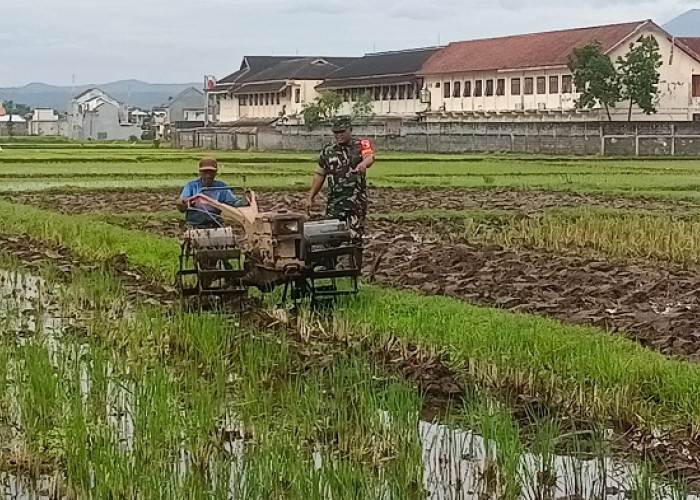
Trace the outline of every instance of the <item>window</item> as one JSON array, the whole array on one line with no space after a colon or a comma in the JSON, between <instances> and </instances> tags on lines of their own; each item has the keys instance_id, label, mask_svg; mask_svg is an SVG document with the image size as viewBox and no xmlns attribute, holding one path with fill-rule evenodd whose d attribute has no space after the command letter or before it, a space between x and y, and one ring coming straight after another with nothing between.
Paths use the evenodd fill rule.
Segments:
<instances>
[{"instance_id":1,"label":"window","mask_svg":"<svg viewBox=\"0 0 700 500\"><path fill-rule=\"evenodd\" d=\"M452 95L451 94L450 82L445 82L444 85L444 98L448 98Z\"/></svg>"},{"instance_id":2,"label":"window","mask_svg":"<svg viewBox=\"0 0 700 500\"><path fill-rule=\"evenodd\" d=\"M692 78L692 96L695 97L700 97L700 75L693 75Z\"/></svg>"},{"instance_id":3,"label":"window","mask_svg":"<svg viewBox=\"0 0 700 500\"><path fill-rule=\"evenodd\" d=\"M564 75L563 77L562 75L561 87L562 93L572 93L573 88L572 83L572 76L570 75Z\"/></svg>"},{"instance_id":4,"label":"window","mask_svg":"<svg viewBox=\"0 0 700 500\"><path fill-rule=\"evenodd\" d=\"M280 105L280 93L277 93L276 96L276 104L279 105Z\"/></svg>"},{"instance_id":5,"label":"window","mask_svg":"<svg viewBox=\"0 0 700 500\"><path fill-rule=\"evenodd\" d=\"M521 89L521 82L520 78L512 78L511 81L511 95L520 95Z\"/></svg>"},{"instance_id":6,"label":"window","mask_svg":"<svg viewBox=\"0 0 700 500\"><path fill-rule=\"evenodd\" d=\"M247 104L247 96L245 95L243 95L239 97L239 102L240 106L246 106Z\"/></svg>"},{"instance_id":7,"label":"window","mask_svg":"<svg viewBox=\"0 0 700 500\"><path fill-rule=\"evenodd\" d=\"M106 132L98 132L97 135L97 139L100 140L106 140L108 137Z\"/></svg>"},{"instance_id":8,"label":"window","mask_svg":"<svg viewBox=\"0 0 700 500\"><path fill-rule=\"evenodd\" d=\"M382 99L385 100L389 100L389 90L390 90L388 86L383 86L382 89Z\"/></svg>"},{"instance_id":9,"label":"window","mask_svg":"<svg viewBox=\"0 0 700 500\"><path fill-rule=\"evenodd\" d=\"M254 94L253 97L253 102L255 106L257 106L259 102L258 101L258 94Z\"/></svg>"},{"instance_id":10,"label":"window","mask_svg":"<svg viewBox=\"0 0 700 500\"><path fill-rule=\"evenodd\" d=\"M353 88L352 90L351 88L350 99L351 101L355 101L357 100L358 90L357 88Z\"/></svg>"},{"instance_id":11,"label":"window","mask_svg":"<svg viewBox=\"0 0 700 500\"><path fill-rule=\"evenodd\" d=\"M380 86L376 86L373 90L374 94L374 100L377 101L381 100L381 88Z\"/></svg>"},{"instance_id":12,"label":"window","mask_svg":"<svg viewBox=\"0 0 700 500\"><path fill-rule=\"evenodd\" d=\"M700 122L700 114L693 114L693 121L696 122Z\"/></svg>"},{"instance_id":13,"label":"window","mask_svg":"<svg viewBox=\"0 0 700 500\"><path fill-rule=\"evenodd\" d=\"M557 76L550 76L549 79L549 93L552 94L558 94L559 92L559 77Z\"/></svg>"},{"instance_id":14,"label":"window","mask_svg":"<svg viewBox=\"0 0 700 500\"><path fill-rule=\"evenodd\" d=\"M524 79L524 94L527 95L532 95L533 93L533 79L532 77L528 77Z\"/></svg>"},{"instance_id":15,"label":"window","mask_svg":"<svg viewBox=\"0 0 700 500\"><path fill-rule=\"evenodd\" d=\"M270 94L266 93L265 94L265 104L266 106L270 104Z\"/></svg>"},{"instance_id":16,"label":"window","mask_svg":"<svg viewBox=\"0 0 700 500\"><path fill-rule=\"evenodd\" d=\"M472 92L472 88L471 81L465 81L464 84L464 89L463 96L466 97L470 97Z\"/></svg>"},{"instance_id":17,"label":"window","mask_svg":"<svg viewBox=\"0 0 700 500\"><path fill-rule=\"evenodd\" d=\"M282 98L286 98L287 94L287 90L285 87L281 92L281 96Z\"/></svg>"},{"instance_id":18,"label":"window","mask_svg":"<svg viewBox=\"0 0 700 500\"><path fill-rule=\"evenodd\" d=\"M494 83L492 79L487 79L486 82L486 96L493 96L494 92Z\"/></svg>"},{"instance_id":19,"label":"window","mask_svg":"<svg viewBox=\"0 0 700 500\"><path fill-rule=\"evenodd\" d=\"M391 100L395 100L397 99L398 91L398 86L396 85L392 85L390 91L390 96Z\"/></svg>"},{"instance_id":20,"label":"window","mask_svg":"<svg viewBox=\"0 0 700 500\"><path fill-rule=\"evenodd\" d=\"M476 97L481 97L483 94L483 81L481 80L476 80L475 82L474 95Z\"/></svg>"},{"instance_id":21,"label":"window","mask_svg":"<svg viewBox=\"0 0 700 500\"><path fill-rule=\"evenodd\" d=\"M496 95L501 96L505 95L505 79L497 79Z\"/></svg>"},{"instance_id":22,"label":"window","mask_svg":"<svg viewBox=\"0 0 700 500\"><path fill-rule=\"evenodd\" d=\"M545 94L546 92L546 78L544 77L537 77L537 93L540 94Z\"/></svg>"},{"instance_id":23,"label":"window","mask_svg":"<svg viewBox=\"0 0 700 500\"><path fill-rule=\"evenodd\" d=\"M404 85L400 85L398 91L399 92L398 97L400 100L404 100L406 97L406 88Z\"/></svg>"},{"instance_id":24,"label":"window","mask_svg":"<svg viewBox=\"0 0 700 500\"><path fill-rule=\"evenodd\" d=\"M461 83L460 81L456 81L455 83L454 81L453 97L457 98L461 97Z\"/></svg>"},{"instance_id":25,"label":"window","mask_svg":"<svg viewBox=\"0 0 700 500\"><path fill-rule=\"evenodd\" d=\"M300 93L300 89L298 88L296 89L295 90L295 103L300 103L301 98Z\"/></svg>"}]
</instances>

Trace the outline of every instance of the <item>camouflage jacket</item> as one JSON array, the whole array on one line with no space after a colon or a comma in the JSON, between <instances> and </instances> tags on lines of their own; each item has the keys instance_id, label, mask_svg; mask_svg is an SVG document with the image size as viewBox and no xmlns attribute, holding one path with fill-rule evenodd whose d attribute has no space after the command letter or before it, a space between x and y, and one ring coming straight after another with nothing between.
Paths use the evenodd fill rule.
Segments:
<instances>
[{"instance_id":1,"label":"camouflage jacket","mask_svg":"<svg viewBox=\"0 0 700 500\"><path fill-rule=\"evenodd\" d=\"M366 174L357 174L354 170L357 166L366 156L375 154L371 141L364 139L352 138L348 145L330 144L324 147L319 157L317 173L326 176L329 188L328 205L339 205L349 209L355 207L359 209L366 203Z\"/></svg>"}]
</instances>

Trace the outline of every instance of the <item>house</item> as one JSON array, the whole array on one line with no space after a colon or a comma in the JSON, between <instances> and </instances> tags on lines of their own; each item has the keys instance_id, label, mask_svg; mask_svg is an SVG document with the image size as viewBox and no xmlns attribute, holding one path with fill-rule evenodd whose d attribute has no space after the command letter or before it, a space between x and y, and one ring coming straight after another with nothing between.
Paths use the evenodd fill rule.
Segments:
<instances>
[{"instance_id":1,"label":"house","mask_svg":"<svg viewBox=\"0 0 700 500\"><path fill-rule=\"evenodd\" d=\"M128 140L134 137L141 138L143 125L147 115L116 100L98 88L93 88L84 91L73 98L70 105L68 119L68 137L77 140Z\"/></svg>"},{"instance_id":2,"label":"house","mask_svg":"<svg viewBox=\"0 0 700 500\"><path fill-rule=\"evenodd\" d=\"M431 56L417 74L424 78L426 95L431 103L423 116L427 121L496 120L592 120L607 119L603 111L596 108L590 112L575 110L576 91L567 63L572 50L597 39L613 61L628 51L629 45L643 36L652 35L659 43L663 64L660 69L658 113L648 116L635 108L632 119L643 120L687 120L700 119L700 52L697 39L675 39L651 20L637 22L451 43ZM617 119L627 119L627 107L623 104L616 109Z\"/></svg>"},{"instance_id":3,"label":"house","mask_svg":"<svg viewBox=\"0 0 700 500\"><path fill-rule=\"evenodd\" d=\"M215 96L218 111L215 115L215 121L221 124L241 122L256 123L271 122L280 118L293 119L299 116L305 104L313 102L319 94L315 87L323 82L327 76L356 59L344 57L305 57L247 56L243 60L238 71L220 80L212 90L207 91L207 96Z\"/></svg>"},{"instance_id":4,"label":"house","mask_svg":"<svg viewBox=\"0 0 700 500\"><path fill-rule=\"evenodd\" d=\"M437 52L439 48L431 47L389 52L367 54L329 75L324 82L315 87L318 92L329 90L339 92L343 97L344 104L339 113L351 114L353 106L364 93L371 97L372 113L379 117L415 117L418 112L425 111L425 106L421 101L422 77L417 74L427 59Z\"/></svg>"},{"instance_id":5,"label":"house","mask_svg":"<svg viewBox=\"0 0 700 500\"><path fill-rule=\"evenodd\" d=\"M40 136L66 136L68 133L68 123L65 116L60 116L54 109L48 108L35 108L29 122L29 134Z\"/></svg>"},{"instance_id":6,"label":"house","mask_svg":"<svg viewBox=\"0 0 700 500\"><path fill-rule=\"evenodd\" d=\"M171 126L178 123L193 123L202 125L205 120L205 97L203 92L193 87L189 87L173 98L153 109L153 120L152 125L155 129L156 138L169 137Z\"/></svg>"},{"instance_id":7,"label":"house","mask_svg":"<svg viewBox=\"0 0 700 500\"><path fill-rule=\"evenodd\" d=\"M22 136L27 135L28 128L26 119L20 115L3 113L4 114L0 114L0 136Z\"/></svg>"}]
</instances>

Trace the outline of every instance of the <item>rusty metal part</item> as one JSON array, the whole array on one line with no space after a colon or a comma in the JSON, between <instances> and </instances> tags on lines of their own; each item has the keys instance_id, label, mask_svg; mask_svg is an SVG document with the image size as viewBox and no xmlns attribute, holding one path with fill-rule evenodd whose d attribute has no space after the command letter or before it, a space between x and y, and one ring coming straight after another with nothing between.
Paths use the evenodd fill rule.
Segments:
<instances>
[{"instance_id":1,"label":"rusty metal part","mask_svg":"<svg viewBox=\"0 0 700 500\"><path fill-rule=\"evenodd\" d=\"M352 245L350 233L344 221L332 220L308 222L305 215L285 210L259 212L255 193L250 192L248 196L249 205L245 207L232 207L218 202L203 195L197 195L189 200L203 202L219 209L223 220L240 226L246 236L237 239L232 227L212 229L191 229L185 232L180 260L181 290L186 293L182 277L195 274L198 282L198 295L216 293L209 283L208 279L233 278L236 294L252 285L265 292L269 292L284 284L283 300L290 296L295 302L309 297L313 301L357 292L361 261L361 249ZM229 293L228 288L218 288L223 295ZM189 293L195 294L191 286Z\"/></svg>"}]
</instances>

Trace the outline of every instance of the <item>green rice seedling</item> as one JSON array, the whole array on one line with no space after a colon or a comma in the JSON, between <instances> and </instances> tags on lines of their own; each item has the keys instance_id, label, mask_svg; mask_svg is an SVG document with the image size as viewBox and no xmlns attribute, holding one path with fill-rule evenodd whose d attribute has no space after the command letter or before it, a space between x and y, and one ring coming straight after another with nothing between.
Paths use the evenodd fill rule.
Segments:
<instances>
[{"instance_id":1,"label":"green rice seedling","mask_svg":"<svg viewBox=\"0 0 700 500\"><path fill-rule=\"evenodd\" d=\"M609 440L610 430L603 425L598 424L593 426L591 433L591 453L597 464L598 475L597 480L597 484L594 484L593 489L599 492L602 497L607 490L609 476L608 460L612 455L612 451Z\"/></svg>"},{"instance_id":2,"label":"green rice seedling","mask_svg":"<svg viewBox=\"0 0 700 500\"><path fill-rule=\"evenodd\" d=\"M73 272L70 282L60 290L60 300L64 308L77 311L89 311L93 313L104 314L117 318L123 316L127 306L126 295L118 278L111 272L104 270L97 270L93 271L79 271Z\"/></svg>"},{"instance_id":3,"label":"green rice seedling","mask_svg":"<svg viewBox=\"0 0 700 500\"><path fill-rule=\"evenodd\" d=\"M61 372L59 367L55 367L51 360L50 354L46 346L33 342L29 342L16 350L21 362L19 373L19 386L16 396L21 415L21 428L26 440L34 450L40 453L46 452L51 453L51 445L60 422L64 398Z\"/></svg>"},{"instance_id":4,"label":"green rice seedling","mask_svg":"<svg viewBox=\"0 0 700 500\"><path fill-rule=\"evenodd\" d=\"M584 498L588 495L594 498L602 498L604 495L606 484L602 484L602 489L595 491L591 491L593 487L587 484L584 478L584 461L588 455L586 451L588 447L588 441L589 437L587 433L575 432L565 437L569 442L567 448L568 455L564 458L562 472L564 483L565 493L571 496Z\"/></svg>"},{"instance_id":5,"label":"green rice seedling","mask_svg":"<svg viewBox=\"0 0 700 500\"><path fill-rule=\"evenodd\" d=\"M527 498L533 500L552 500L556 495L557 471L555 466L556 452L559 437L562 432L560 421L550 417L543 417L533 422L534 430L531 448L533 462L525 467L523 473Z\"/></svg>"},{"instance_id":6,"label":"green rice seedling","mask_svg":"<svg viewBox=\"0 0 700 500\"><path fill-rule=\"evenodd\" d=\"M523 487L521 471L521 462L524 450L520 437L519 426L509 411L492 401L486 400L470 409L467 417L471 423L470 427L483 438L486 452L481 482L482 493L488 497L516 500L520 497Z\"/></svg>"},{"instance_id":7,"label":"green rice seedling","mask_svg":"<svg viewBox=\"0 0 700 500\"><path fill-rule=\"evenodd\" d=\"M24 234L39 240L68 247L82 257L90 260L105 261L119 254L126 254L132 264L155 276L171 282L174 276L179 250L177 243L172 240L150 236L137 231L131 231L116 227L87 216L71 216L27 206L18 205L5 201L0 201L0 220L5 234Z\"/></svg>"},{"instance_id":8,"label":"green rice seedling","mask_svg":"<svg viewBox=\"0 0 700 500\"><path fill-rule=\"evenodd\" d=\"M651 425L700 427L700 369L694 364L669 359L628 340L591 328L566 326L555 321L471 306L456 300L439 297L423 297L409 293L365 286L361 294L337 312L338 319L346 322L351 330L380 342L391 332L398 332L401 339L435 349L443 349L455 371L468 369L465 375L488 387L514 387L533 394L547 394L547 400L569 401L568 411L575 407L588 417L602 421L638 423L641 419Z\"/></svg>"},{"instance_id":9,"label":"green rice seedling","mask_svg":"<svg viewBox=\"0 0 700 500\"><path fill-rule=\"evenodd\" d=\"M227 409L225 380L227 368L221 367L222 372L213 382L205 379L198 372L196 367L192 367L180 376L180 392L183 396L181 404L183 447L188 457L188 474L193 475L198 475L205 481L210 471L211 462L217 463L225 459L225 448L235 436L230 436L224 426Z\"/></svg>"},{"instance_id":10,"label":"green rice seedling","mask_svg":"<svg viewBox=\"0 0 700 500\"><path fill-rule=\"evenodd\" d=\"M68 385L66 412L61 423L63 439L63 462L67 477L75 490L84 491L89 491L92 485L91 454L87 447L90 440L89 419L90 415L86 411L82 395L82 369L81 362L78 357L71 365L71 375L68 380L64 381L64 385Z\"/></svg>"},{"instance_id":11,"label":"green rice seedling","mask_svg":"<svg viewBox=\"0 0 700 500\"><path fill-rule=\"evenodd\" d=\"M632 468L632 481L630 493L631 500L662 500L663 495L655 480L653 470L650 464L643 461L640 465Z\"/></svg>"},{"instance_id":12,"label":"green rice seedling","mask_svg":"<svg viewBox=\"0 0 700 500\"><path fill-rule=\"evenodd\" d=\"M236 468L233 480L233 488L232 497L237 498L304 498L309 500L326 498L323 492L319 473L308 456L302 453L294 443L293 438L289 433L270 430L248 445L240 462L240 466Z\"/></svg>"}]
</instances>

